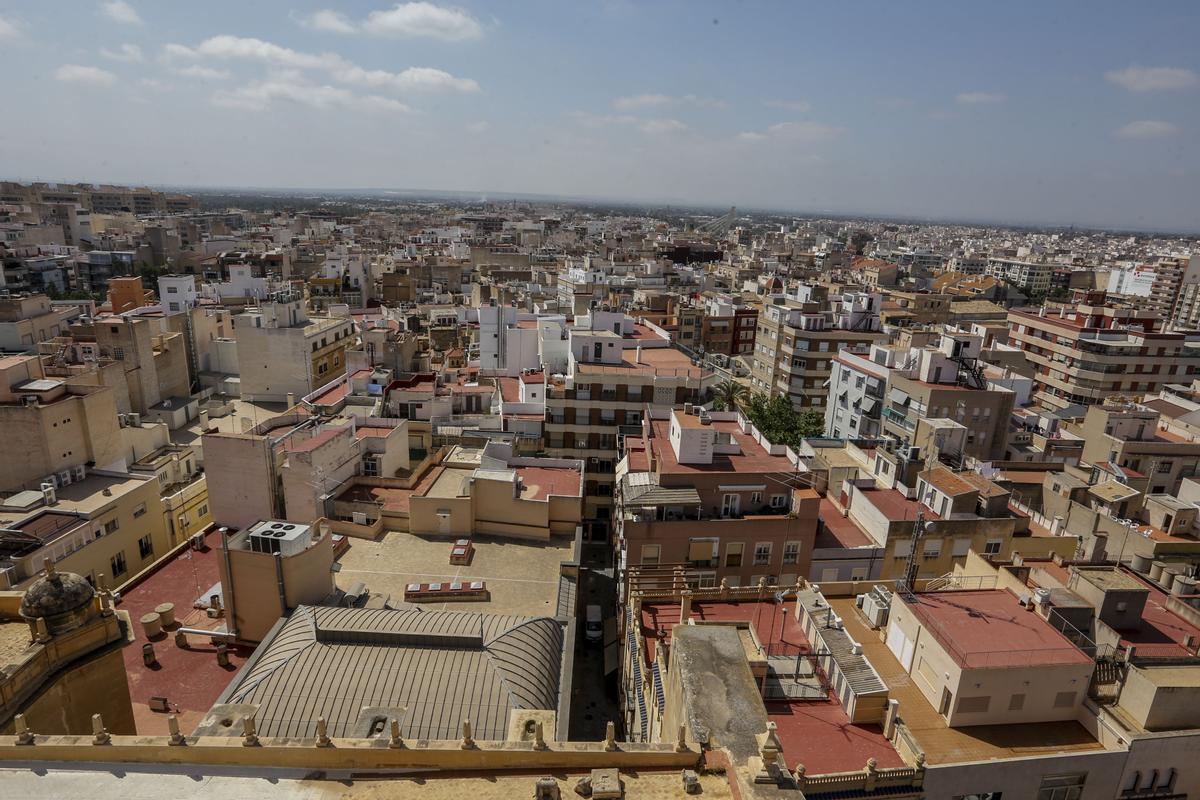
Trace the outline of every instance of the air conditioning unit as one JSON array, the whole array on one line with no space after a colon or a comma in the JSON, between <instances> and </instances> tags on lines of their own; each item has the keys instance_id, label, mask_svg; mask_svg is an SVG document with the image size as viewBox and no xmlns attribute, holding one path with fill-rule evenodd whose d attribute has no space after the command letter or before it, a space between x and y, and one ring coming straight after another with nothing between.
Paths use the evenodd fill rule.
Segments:
<instances>
[{"instance_id":1,"label":"air conditioning unit","mask_svg":"<svg viewBox=\"0 0 1200 800\"><path fill-rule=\"evenodd\" d=\"M352 512L352 520L354 524L361 525L368 525L367 515L363 512Z\"/></svg>"},{"instance_id":2,"label":"air conditioning unit","mask_svg":"<svg viewBox=\"0 0 1200 800\"><path fill-rule=\"evenodd\" d=\"M74 480L77 482L84 480L87 475L87 469L86 465L79 465L74 468Z\"/></svg>"},{"instance_id":3,"label":"air conditioning unit","mask_svg":"<svg viewBox=\"0 0 1200 800\"><path fill-rule=\"evenodd\" d=\"M127 415L128 425L132 427L140 427L141 421L141 417L140 413L132 412Z\"/></svg>"},{"instance_id":4,"label":"air conditioning unit","mask_svg":"<svg viewBox=\"0 0 1200 800\"><path fill-rule=\"evenodd\" d=\"M58 473L60 487L70 485L73 481L73 474L71 470L65 470Z\"/></svg>"},{"instance_id":5,"label":"air conditioning unit","mask_svg":"<svg viewBox=\"0 0 1200 800\"><path fill-rule=\"evenodd\" d=\"M46 484L50 484L52 488L59 488L59 479L57 474L51 474L42 479L41 483L44 489Z\"/></svg>"},{"instance_id":6,"label":"air conditioning unit","mask_svg":"<svg viewBox=\"0 0 1200 800\"><path fill-rule=\"evenodd\" d=\"M32 407L39 405L39 399L38 395L30 394L22 395L21 400L23 406Z\"/></svg>"},{"instance_id":7,"label":"air conditioning unit","mask_svg":"<svg viewBox=\"0 0 1200 800\"><path fill-rule=\"evenodd\" d=\"M195 551L203 551L205 544L205 538L203 533L196 533L190 537L190 546Z\"/></svg>"},{"instance_id":8,"label":"air conditioning unit","mask_svg":"<svg viewBox=\"0 0 1200 800\"><path fill-rule=\"evenodd\" d=\"M128 419L126 414L118 414L118 423L120 428L128 427Z\"/></svg>"}]
</instances>

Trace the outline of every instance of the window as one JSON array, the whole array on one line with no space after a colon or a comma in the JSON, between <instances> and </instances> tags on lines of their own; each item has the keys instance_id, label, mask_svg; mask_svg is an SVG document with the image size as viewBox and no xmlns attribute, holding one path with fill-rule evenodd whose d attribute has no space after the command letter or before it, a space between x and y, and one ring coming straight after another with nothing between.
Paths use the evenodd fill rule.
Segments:
<instances>
[{"instance_id":1,"label":"window","mask_svg":"<svg viewBox=\"0 0 1200 800\"><path fill-rule=\"evenodd\" d=\"M154 551L152 539L149 534L138 540L139 557L143 560L153 555Z\"/></svg>"},{"instance_id":2,"label":"window","mask_svg":"<svg viewBox=\"0 0 1200 800\"><path fill-rule=\"evenodd\" d=\"M119 361L123 361L125 356L124 348L120 347L113 347L113 358Z\"/></svg>"},{"instance_id":3,"label":"window","mask_svg":"<svg viewBox=\"0 0 1200 800\"><path fill-rule=\"evenodd\" d=\"M772 495L770 499L770 507L776 509L783 508L786 503L786 495L779 494L781 495Z\"/></svg>"},{"instance_id":4,"label":"window","mask_svg":"<svg viewBox=\"0 0 1200 800\"><path fill-rule=\"evenodd\" d=\"M790 541L785 543L783 554L783 565L793 565L797 564L800 550L800 542L796 541Z\"/></svg>"},{"instance_id":5,"label":"window","mask_svg":"<svg viewBox=\"0 0 1200 800\"><path fill-rule=\"evenodd\" d=\"M751 493L751 504L760 504L762 500L762 496L761 492L756 491Z\"/></svg>"},{"instance_id":6,"label":"window","mask_svg":"<svg viewBox=\"0 0 1200 800\"><path fill-rule=\"evenodd\" d=\"M732 542L726 545L725 567L741 567L744 550L744 543L740 542Z\"/></svg>"},{"instance_id":7,"label":"window","mask_svg":"<svg viewBox=\"0 0 1200 800\"><path fill-rule=\"evenodd\" d=\"M1011 711L1018 711L1023 709L1026 695L1023 693L1019 693L1011 695L1008 710Z\"/></svg>"},{"instance_id":8,"label":"window","mask_svg":"<svg viewBox=\"0 0 1200 800\"><path fill-rule=\"evenodd\" d=\"M1077 694L1076 692L1066 691L1068 692L1060 692L1056 693L1054 703L1054 708L1070 708L1074 706Z\"/></svg>"},{"instance_id":9,"label":"window","mask_svg":"<svg viewBox=\"0 0 1200 800\"><path fill-rule=\"evenodd\" d=\"M1058 775L1043 776L1036 800L1079 800L1082 796L1082 792L1087 772Z\"/></svg>"},{"instance_id":10,"label":"window","mask_svg":"<svg viewBox=\"0 0 1200 800\"><path fill-rule=\"evenodd\" d=\"M146 503L141 503L134 509L132 517L137 518L146 513Z\"/></svg>"},{"instance_id":11,"label":"window","mask_svg":"<svg viewBox=\"0 0 1200 800\"><path fill-rule=\"evenodd\" d=\"M923 558L928 559L938 558L941 553L942 539L930 539L923 542Z\"/></svg>"},{"instance_id":12,"label":"window","mask_svg":"<svg viewBox=\"0 0 1200 800\"><path fill-rule=\"evenodd\" d=\"M209 513L209 509L206 504L200 506L197 511L198 516L203 517Z\"/></svg>"},{"instance_id":13,"label":"window","mask_svg":"<svg viewBox=\"0 0 1200 800\"><path fill-rule=\"evenodd\" d=\"M104 523L104 532L106 535L114 532L119 529L119 522L115 519Z\"/></svg>"},{"instance_id":14,"label":"window","mask_svg":"<svg viewBox=\"0 0 1200 800\"><path fill-rule=\"evenodd\" d=\"M641 557L640 564L644 566L659 564L660 554L660 545L643 545L641 549Z\"/></svg>"},{"instance_id":15,"label":"window","mask_svg":"<svg viewBox=\"0 0 1200 800\"><path fill-rule=\"evenodd\" d=\"M714 538L695 538L689 540L688 560L693 566L704 567L716 566L719 552L719 540Z\"/></svg>"},{"instance_id":16,"label":"window","mask_svg":"<svg viewBox=\"0 0 1200 800\"><path fill-rule=\"evenodd\" d=\"M379 475L379 461L377 457L370 457L363 460L363 472L364 476L370 476L374 477Z\"/></svg>"},{"instance_id":17,"label":"window","mask_svg":"<svg viewBox=\"0 0 1200 800\"><path fill-rule=\"evenodd\" d=\"M758 566L770 564L772 547L771 543L758 543L755 545L754 558L754 565Z\"/></svg>"},{"instance_id":18,"label":"window","mask_svg":"<svg viewBox=\"0 0 1200 800\"><path fill-rule=\"evenodd\" d=\"M126 559L122 550L113 556L110 560L110 564L111 574L113 578L119 577L125 574L127 570Z\"/></svg>"},{"instance_id":19,"label":"window","mask_svg":"<svg viewBox=\"0 0 1200 800\"><path fill-rule=\"evenodd\" d=\"M1000 552L1003 544L1002 540L996 539L990 539L985 543L984 554L987 555L998 555Z\"/></svg>"}]
</instances>

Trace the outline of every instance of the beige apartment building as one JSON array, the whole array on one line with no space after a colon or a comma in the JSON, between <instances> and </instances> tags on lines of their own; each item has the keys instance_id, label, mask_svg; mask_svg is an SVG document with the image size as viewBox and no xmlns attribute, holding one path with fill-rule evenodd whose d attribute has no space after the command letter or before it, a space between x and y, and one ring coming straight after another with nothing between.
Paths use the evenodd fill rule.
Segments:
<instances>
[{"instance_id":1,"label":"beige apartment building","mask_svg":"<svg viewBox=\"0 0 1200 800\"><path fill-rule=\"evenodd\" d=\"M880 330L878 294L849 293L831 298L828 310L817 287L801 286L796 297L773 296L760 310L753 357L751 381L754 391L788 396L797 409L813 408L823 412L828 402L828 383L832 370L832 360L841 348L863 345L887 339Z\"/></svg>"},{"instance_id":2,"label":"beige apartment building","mask_svg":"<svg viewBox=\"0 0 1200 800\"><path fill-rule=\"evenodd\" d=\"M584 472L580 461L565 459L506 457L503 464L481 459L478 466L457 462L449 455L425 491L410 498L409 529L410 533L468 537L479 535L547 541L553 536L573 536L581 521Z\"/></svg>"},{"instance_id":3,"label":"beige apartment building","mask_svg":"<svg viewBox=\"0 0 1200 800\"><path fill-rule=\"evenodd\" d=\"M1002 389L974 388L955 383L934 383L894 372L890 375L881 420L884 433L912 446L925 447L933 445L946 419L964 427L962 446L954 455L986 460L1000 459L1005 454L1009 421L1014 403L1014 392Z\"/></svg>"},{"instance_id":4,"label":"beige apartment building","mask_svg":"<svg viewBox=\"0 0 1200 800\"><path fill-rule=\"evenodd\" d=\"M748 421L737 412L707 412L696 407L669 411L652 410L643 422L641 436L626 435L619 465L615 525L622 565L637 568L644 581L656 575L669 582L678 570L696 587L713 587L724 581L733 586L788 585L807 575L816 533L819 498L815 490L807 489L785 447L761 441Z\"/></svg>"},{"instance_id":5,"label":"beige apartment building","mask_svg":"<svg viewBox=\"0 0 1200 800\"><path fill-rule=\"evenodd\" d=\"M567 374L548 376L545 389L546 421L544 425L546 454L556 458L580 458L586 460L587 474L584 515L586 536L603 541L608 537L619 439L622 430L638 431L647 407L666 409L702 402L714 375L695 364L681 351L666 347L624 347L623 337L611 331L571 330L570 337L571 356Z\"/></svg>"},{"instance_id":6,"label":"beige apartment building","mask_svg":"<svg viewBox=\"0 0 1200 800\"><path fill-rule=\"evenodd\" d=\"M1151 494L1177 494L1183 479L1196 475L1200 462L1200 437L1179 434L1159 427L1160 413L1140 405L1107 405L1091 407L1077 431L1083 440L1082 462L1094 465L1106 463L1127 472L1127 480L1144 478L1146 493Z\"/></svg>"},{"instance_id":7,"label":"beige apartment building","mask_svg":"<svg viewBox=\"0 0 1200 800\"><path fill-rule=\"evenodd\" d=\"M0 581L11 587L25 586L34 580L48 558L60 569L84 576L95 586L119 588L183 541L169 532L161 509L159 483L153 476L107 471L84 472L82 478L56 488L51 484L41 491L26 490L0 501L0 527L7 533L0 541Z\"/></svg>"},{"instance_id":8,"label":"beige apartment building","mask_svg":"<svg viewBox=\"0 0 1200 800\"><path fill-rule=\"evenodd\" d=\"M29 352L34 350L38 344L58 336L67 330L70 321L78 315L77 309L52 306L48 297L42 293L4 297L0 297L0 352Z\"/></svg>"},{"instance_id":9,"label":"beige apartment building","mask_svg":"<svg viewBox=\"0 0 1200 800\"><path fill-rule=\"evenodd\" d=\"M70 479L80 467L89 464L99 467L118 465L123 459L123 448L113 391L105 387L46 377L40 357L32 355L0 357L0 427L5 437L5 452L20 456L0 459L0 491L15 491L22 488L40 489L41 483Z\"/></svg>"},{"instance_id":10,"label":"beige apartment building","mask_svg":"<svg viewBox=\"0 0 1200 800\"><path fill-rule=\"evenodd\" d=\"M925 698L950 727L1074 721L1085 698L1095 666L1092 659L1044 618L1025 609L1014 592L1003 589L980 590L927 592L918 595L898 593L891 603L886 638L887 647L903 666Z\"/></svg>"},{"instance_id":11,"label":"beige apartment building","mask_svg":"<svg viewBox=\"0 0 1200 800\"><path fill-rule=\"evenodd\" d=\"M187 349L183 335L166 329L161 321L144 318L108 315L79 321L70 326L71 342L63 341L64 347L73 344L91 347L95 357L110 359L120 364L124 372L129 410L145 415L165 401L173 402L191 396Z\"/></svg>"},{"instance_id":12,"label":"beige apartment building","mask_svg":"<svg viewBox=\"0 0 1200 800\"><path fill-rule=\"evenodd\" d=\"M271 300L250 308L233 318L242 397L265 402L293 402L342 375L346 370L345 352L354 342L355 323L351 317L309 317L300 294L293 292L275 294Z\"/></svg>"},{"instance_id":13,"label":"beige apartment building","mask_svg":"<svg viewBox=\"0 0 1200 800\"><path fill-rule=\"evenodd\" d=\"M1138 396L1157 393L1165 384L1190 382L1200 367L1200 335L1164 331L1164 319L1153 309L1108 303L1105 292L1080 293L1077 304L1052 307L1014 309L1009 311L1010 344L1020 349L1035 368L1034 398L1041 404L1058 410L1072 404L1095 405L1114 395Z\"/></svg>"}]
</instances>

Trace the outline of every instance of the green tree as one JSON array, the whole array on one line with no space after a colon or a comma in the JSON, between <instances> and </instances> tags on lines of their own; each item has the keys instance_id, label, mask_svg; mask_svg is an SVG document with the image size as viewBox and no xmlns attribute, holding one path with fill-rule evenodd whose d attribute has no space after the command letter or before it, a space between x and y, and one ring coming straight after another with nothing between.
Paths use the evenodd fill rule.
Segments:
<instances>
[{"instance_id":1,"label":"green tree","mask_svg":"<svg viewBox=\"0 0 1200 800\"><path fill-rule=\"evenodd\" d=\"M736 410L744 406L750 396L749 389L743 384L729 379L719 384L714 388L713 406L715 410L726 411Z\"/></svg>"},{"instance_id":2,"label":"green tree","mask_svg":"<svg viewBox=\"0 0 1200 800\"><path fill-rule=\"evenodd\" d=\"M783 444L793 448L798 447L804 438L816 437L824 435L824 419L820 412L814 410L796 411L788 398L782 395L769 396L756 392L744 405L746 415L760 432L773 444Z\"/></svg>"}]
</instances>

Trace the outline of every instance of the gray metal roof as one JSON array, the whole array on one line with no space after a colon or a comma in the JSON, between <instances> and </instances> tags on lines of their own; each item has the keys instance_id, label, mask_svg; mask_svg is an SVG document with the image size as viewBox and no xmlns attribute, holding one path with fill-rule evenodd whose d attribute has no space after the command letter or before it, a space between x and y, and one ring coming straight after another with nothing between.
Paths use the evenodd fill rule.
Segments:
<instances>
[{"instance_id":1,"label":"gray metal roof","mask_svg":"<svg viewBox=\"0 0 1200 800\"><path fill-rule=\"evenodd\" d=\"M409 738L452 739L460 737L462 720L471 720L477 739L506 739L510 709L558 709L564 634L561 623L550 618L439 611L300 607L269 642L248 673L226 695L226 702L256 704L259 733L269 736L311 736L318 717L326 718L331 736L363 735L374 709L395 710L383 716L401 715L403 734Z\"/></svg>"},{"instance_id":2,"label":"gray metal roof","mask_svg":"<svg viewBox=\"0 0 1200 800\"><path fill-rule=\"evenodd\" d=\"M700 503L700 496L694 487L669 488L660 486L655 480L652 474L644 472L629 473L622 478L622 501L626 506L696 505Z\"/></svg>"}]
</instances>

